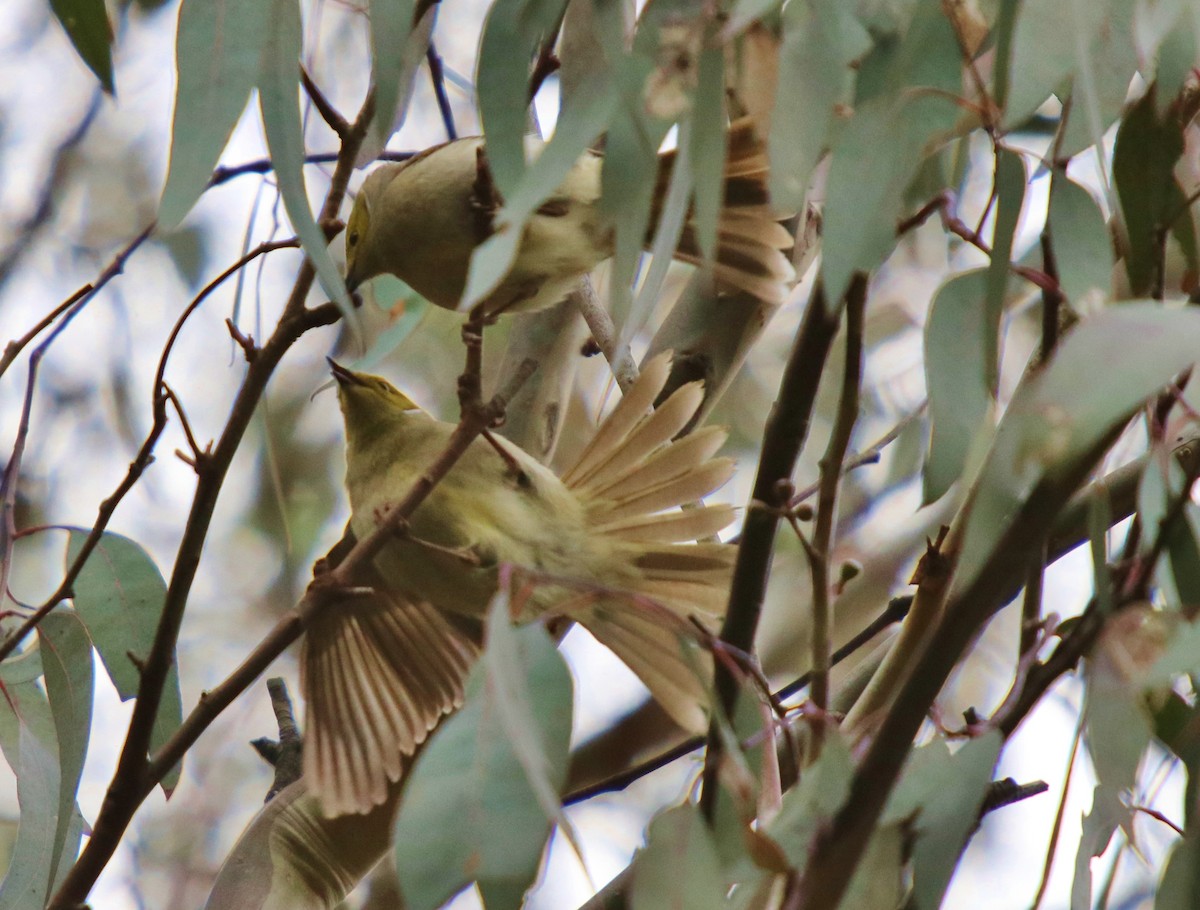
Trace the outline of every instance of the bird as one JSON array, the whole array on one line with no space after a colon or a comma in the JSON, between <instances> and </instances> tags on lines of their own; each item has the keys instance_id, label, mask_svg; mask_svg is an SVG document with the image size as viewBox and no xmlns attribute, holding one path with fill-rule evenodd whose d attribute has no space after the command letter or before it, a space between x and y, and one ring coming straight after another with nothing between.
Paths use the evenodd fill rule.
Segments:
<instances>
[{"instance_id":1,"label":"bird","mask_svg":"<svg viewBox=\"0 0 1200 910\"><path fill-rule=\"evenodd\" d=\"M371 277L386 273L396 275L433 304L455 310L462 300L473 250L494 232L493 218L502 203L488 170L483 137L475 135L436 145L404 161L385 164L369 173L355 199L345 232L347 287L352 291ZM600 207L602 154L588 150L577 161L563 181L529 219L510 270L482 303L484 316L537 311L562 301L586 274L613 254L614 231ZM742 118L730 125L724 175L724 191L713 273L719 290L745 291L771 304L782 303L796 274L784 251L792 247L793 239L768 201L767 154L750 118ZM677 155L671 150L660 154L646 243L650 244L667 192ZM704 262L693 223L684 226L674 257L693 264Z\"/></svg>"},{"instance_id":2,"label":"bird","mask_svg":"<svg viewBox=\"0 0 1200 910\"><path fill-rule=\"evenodd\" d=\"M301 683L307 709L303 775L329 815L367 812L383 800L408 756L443 716L461 704L467 674L480 649L480 628L505 566L522 579L521 596L513 595L518 621L563 619L580 624L628 665L672 718L690 732L706 728L711 710L712 655L704 637L715 631L726 606L736 547L713 538L736 517L731 504L698 502L733 476L734 460L715 456L727 436L721 427L704 427L678 437L702 401L701 382L683 385L651 411L669 376L670 351L652 359L571 466L560 476L500 436L478 437L375 558L366 591L318 612L301 649ZM346 432L350 529L359 540L369 535L445 447L456 426L427 415L390 382L333 365Z\"/></svg>"}]
</instances>

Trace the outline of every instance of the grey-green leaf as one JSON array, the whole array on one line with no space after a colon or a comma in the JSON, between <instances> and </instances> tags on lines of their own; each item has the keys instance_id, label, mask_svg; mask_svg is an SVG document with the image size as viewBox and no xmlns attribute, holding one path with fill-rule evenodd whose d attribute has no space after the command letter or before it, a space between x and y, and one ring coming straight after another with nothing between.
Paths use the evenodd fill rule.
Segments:
<instances>
[{"instance_id":1,"label":"grey-green leaf","mask_svg":"<svg viewBox=\"0 0 1200 910\"><path fill-rule=\"evenodd\" d=\"M407 94L406 81L411 82L411 75L405 79L408 40L412 29L415 0L369 0L370 16L372 64L372 83L375 88L376 112L372 128L380 149L384 146L391 135L398 107Z\"/></svg>"},{"instance_id":2,"label":"grey-green leaf","mask_svg":"<svg viewBox=\"0 0 1200 910\"><path fill-rule=\"evenodd\" d=\"M938 500L964 474L973 445L990 435L993 409L991 376L995 372L998 355L998 314L990 314L986 305L990 278L988 270L977 270L958 275L948 280L938 291L932 304L925 331L925 365L932 432L923 474L924 503Z\"/></svg>"},{"instance_id":3,"label":"grey-green leaf","mask_svg":"<svg viewBox=\"0 0 1200 910\"><path fill-rule=\"evenodd\" d=\"M41 910L46 902L53 877L51 866L56 836L60 777L54 723L46 696L33 680L16 685L7 685L0 701L0 748L17 777L17 797L20 808L20 821L8 871L0 888L0 906L8 910Z\"/></svg>"},{"instance_id":4,"label":"grey-green leaf","mask_svg":"<svg viewBox=\"0 0 1200 910\"><path fill-rule=\"evenodd\" d=\"M112 96L114 89L112 53L113 31L104 0L50 0L51 9L62 24L80 57L96 76L105 92Z\"/></svg>"},{"instance_id":5,"label":"grey-green leaf","mask_svg":"<svg viewBox=\"0 0 1200 910\"><path fill-rule=\"evenodd\" d=\"M1071 303L1082 308L1110 298L1114 257L1109 230L1099 206L1088 191L1063 175L1056 175L1049 205L1049 221L1055 259L1063 292Z\"/></svg>"},{"instance_id":6,"label":"grey-green leaf","mask_svg":"<svg viewBox=\"0 0 1200 910\"><path fill-rule=\"evenodd\" d=\"M395 827L395 861L409 910L432 910L473 880L490 893L520 894L532 883L551 824L543 804L547 786L557 795L565 778L571 724L572 694L570 672L542 627L532 626L516 631L497 656L490 644L468 681L465 707L439 727L414 765ZM516 743L505 728L505 712L515 710L535 725L520 732ZM527 771L532 756L541 773L534 782ZM501 705L499 700L515 696L520 704Z\"/></svg>"},{"instance_id":7,"label":"grey-green leaf","mask_svg":"<svg viewBox=\"0 0 1200 910\"><path fill-rule=\"evenodd\" d=\"M269 20L267 2L246 3L235 0L181 0L176 38L177 78L169 170L159 209L159 227L167 231L175 227L189 212L205 188L239 118L259 72L261 48Z\"/></svg>"},{"instance_id":8,"label":"grey-green leaf","mask_svg":"<svg viewBox=\"0 0 1200 910\"><path fill-rule=\"evenodd\" d=\"M78 838L73 844L69 840L77 791L89 742L93 705L93 675L92 644L85 627L73 610L59 607L44 617L38 628L39 645L45 669L45 685L56 732L60 773L56 828L50 865L52 878L57 876L60 865L73 859L78 847Z\"/></svg>"},{"instance_id":9,"label":"grey-green leaf","mask_svg":"<svg viewBox=\"0 0 1200 910\"><path fill-rule=\"evenodd\" d=\"M123 701L136 696L141 677L132 658L143 661L150 652L165 600L166 586L161 574L150 557L135 541L107 531L88 558L74 585L74 605L79 617L83 622L107 672ZM182 722L182 705L177 667L173 664L168 675L151 738L151 750L160 747ZM66 554L67 565L74 561L89 533L83 529L71 529ZM161 784L168 794L178 781L178 766Z\"/></svg>"},{"instance_id":10,"label":"grey-green leaf","mask_svg":"<svg viewBox=\"0 0 1200 910\"><path fill-rule=\"evenodd\" d=\"M264 41L258 81L260 107L268 146L285 209L305 253L313 265L322 289L337 304L351 324L355 324L355 312L342 278L328 251L328 241L312 215L303 172L305 149L298 94L298 79L302 37L300 12L297 0L263 0L259 5L269 9L271 26Z\"/></svg>"},{"instance_id":11,"label":"grey-green leaf","mask_svg":"<svg viewBox=\"0 0 1200 910\"><path fill-rule=\"evenodd\" d=\"M1200 347L1200 311L1163 308L1160 304L1142 301L1114 307L1082 323L1068 334L1045 369L1027 378L1006 411L982 471L964 533L963 548L953 587L965 591L1020 513L1030 492L1040 483L1070 475L1099 455L1099 450L1132 415L1141 404L1196 360Z\"/></svg>"},{"instance_id":12,"label":"grey-green leaf","mask_svg":"<svg viewBox=\"0 0 1200 910\"><path fill-rule=\"evenodd\" d=\"M708 827L692 802L666 809L650 823L646 847L638 853L633 865L633 880L630 898L631 910L665 910L672 908L695 910L719 910L726 907L725 896L728 885L721 873L719 859Z\"/></svg>"}]
</instances>

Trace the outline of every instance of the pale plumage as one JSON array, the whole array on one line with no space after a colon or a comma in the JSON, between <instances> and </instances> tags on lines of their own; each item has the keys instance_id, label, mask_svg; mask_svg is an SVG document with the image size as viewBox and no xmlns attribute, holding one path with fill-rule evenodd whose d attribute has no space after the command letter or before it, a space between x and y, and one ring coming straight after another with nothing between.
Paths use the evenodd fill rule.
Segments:
<instances>
[{"instance_id":1,"label":"pale plumage","mask_svg":"<svg viewBox=\"0 0 1200 910\"><path fill-rule=\"evenodd\" d=\"M481 437L410 518L406 537L390 542L377 558L376 595L322 612L302 658L309 715L306 772L328 812L365 811L381 799L401 763L442 714L455 706L477 645L461 628L482 616L497 586L500 563L526 570L531 586L523 617L564 616L581 624L629 665L673 718L691 731L707 724L712 660L699 642L694 621L712 630L724 609L734 551L728 544L695 542L716 533L734 518L730 505L706 505L680 510L723 484L734 471L731 460L712 457L725 438L721 430L709 427L674 442L702 399L698 383L682 387L655 411L648 410L667 380L669 357L655 357L562 480L514 445L497 439L507 458ZM347 481L354 533L363 538L444 448L454 426L428 417L385 381L336 368L339 394L348 429Z\"/></svg>"},{"instance_id":2,"label":"pale plumage","mask_svg":"<svg viewBox=\"0 0 1200 910\"><path fill-rule=\"evenodd\" d=\"M472 252L492 231L491 219L499 203L487 169L482 137L469 137L433 147L407 161L382 165L368 176L358 194L346 230L347 282L352 288L383 272L397 275L433 303L454 310L461 302ZM578 160L562 183L529 220L511 270L486 300L487 313L528 312L556 304L593 268L613 253L613 230L599 209L602 157L589 151ZM712 273L722 288L745 291L771 303L782 302L795 274L783 250L791 249L792 239L767 201L767 155L748 118L730 127L724 203L718 226L718 247ZM674 152L660 154L659 177L652 208L652 226L657 222L675 160ZM693 226L686 225L675 257L693 264L702 262Z\"/></svg>"}]
</instances>

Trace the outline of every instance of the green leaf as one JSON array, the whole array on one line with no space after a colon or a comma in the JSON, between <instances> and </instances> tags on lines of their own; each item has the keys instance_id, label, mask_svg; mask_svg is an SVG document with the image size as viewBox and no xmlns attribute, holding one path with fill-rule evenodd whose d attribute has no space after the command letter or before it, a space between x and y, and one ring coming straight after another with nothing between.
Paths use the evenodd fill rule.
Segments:
<instances>
[{"instance_id":1,"label":"green leaf","mask_svg":"<svg viewBox=\"0 0 1200 910\"><path fill-rule=\"evenodd\" d=\"M384 146L392 134L398 108L408 94L413 74L406 71L407 46L413 23L415 0L369 0L372 64L371 84L376 88L376 113L371 127L380 148Z\"/></svg>"},{"instance_id":2,"label":"green leaf","mask_svg":"<svg viewBox=\"0 0 1200 910\"><path fill-rule=\"evenodd\" d=\"M488 12L480 42L478 72L487 76L477 80L477 95L486 144L489 168L502 197L507 199L522 182L526 169L524 138L528 132L528 122L530 62L561 17L566 0L496 0Z\"/></svg>"},{"instance_id":3,"label":"green leaf","mask_svg":"<svg viewBox=\"0 0 1200 910\"><path fill-rule=\"evenodd\" d=\"M123 701L136 696L141 676L132 658L145 660L151 649L165 600L166 586L161 574L150 557L135 541L107 531L88 558L74 585L74 607L85 625L107 672ZM177 667L173 662L168 674L150 741L152 751L162 745L178 728L182 719L182 706ZM70 532L65 563L72 564L90 532L75 527ZM161 783L168 795L177 783L180 771L178 765Z\"/></svg>"},{"instance_id":4,"label":"green leaf","mask_svg":"<svg viewBox=\"0 0 1200 910\"><path fill-rule=\"evenodd\" d=\"M1106 311L1074 328L1066 337L1047 366L1024 381L1008 407L981 472L965 528L962 553L953 587L964 591L990 559L993 551L1019 516L1029 494L1042 482L1052 482L1072 475L1098 458L1102 447L1144 402L1194 361L1200 348L1200 312L1184 309L1170 310L1152 302L1133 302Z\"/></svg>"},{"instance_id":5,"label":"green leaf","mask_svg":"<svg viewBox=\"0 0 1200 910\"><path fill-rule=\"evenodd\" d=\"M992 252L988 272L986 319L989 335L985 349L988 386L992 389L998 388L999 355L998 351L999 325L1009 285L1014 243L1024 199L1027 181L1023 157L1018 153L1002 147L997 154L995 169L996 211Z\"/></svg>"},{"instance_id":6,"label":"green leaf","mask_svg":"<svg viewBox=\"0 0 1200 910\"><path fill-rule=\"evenodd\" d=\"M635 857L630 902L632 910L685 910L715 910L726 907L725 896L729 886L720 872L720 863L708 827L692 803L687 803L668 809L656 816L650 824L646 847Z\"/></svg>"},{"instance_id":7,"label":"green leaf","mask_svg":"<svg viewBox=\"0 0 1200 910\"><path fill-rule=\"evenodd\" d=\"M1051 239L1061 287L1068 300L1078 308L1086 310L1096 303L1110 299L1114 258L1109 230L1099 206L1088 190L1070 180L1063 173L1054 176L1049 207L1049 220Z\"/></svg>"},{"instance_id":8,"label":"green leaf","mask_svg":"<svg viewBox=\"0 0 1200 910\"><path fill-rule=\"evenodd\" d=\"M260 108L266 138L284 207L305 253L313 265L322 289L335 302L352 325L357 325L356 314L341 275L330 255L325 235L313 217L304 180L305 148L298 93L299 59L302 47L302 30L298 0L266 0L258 4L269 11L271 26L262 45L262 55L258 81Z\"/></svg>"},{"instance_id":9,"label":"green leaf","mask_svg":"<svg viewBox=\"0 0 1200 910\"><path fill-rule=\"evenodd\" d=\"M779 814L766 826L766 833L776 841L794 867L802 870L806 864L813 837L833 818L848 793L853 771L853 764L848 746L839 735L827 736L818 761L806 768L797 785L784 794Z\"/></svg>"},{"instance_id":10,"label":"green leaf","mask_svg":"<svg viewBox=\"0 0 1200 910\"><path fill-rule=\"evenodd\" d=\"M881 825L909 821L909 832L916 838L912 848L914 900L917 910L935 910L939 907L964 847L975 826L1003 744L1000 732L992 731L969 742L952 753L944 741L935 740L914 750L908 760L901 779L890 797L881 820Z\"/></svg>"},{"instance_id":11,"label":"green leaf","mask_svg":"<svg viewBox=\"0 0 1200 910\"><path fill-rule=\"evenodd\" d=\"M49 703L35 681L6 686L0 702L0 748L17 777L17 797L20 808L20 821L8 871L0 888L0 906L8 910L41 910L47 899L53 876L51 865L55 852L60 782L60 772L53 720Z\"/></svg>"},{"instance_id":12,"label":"green leaf","mask_svg":"<svg viewBox=\"0 0 1200 910\"><path fill-rule=\"evenodd\" d=\"M989 314L986 304L990 276L987 270L976 270L952 277L936 292L925 329L925 365L932 432L923 474L923 502L930 503L944 495L955 482L964 476L972 448L978 439L986 439L992 431L992 379L998 357L999 314Z\"/></svg>"},{"instance_id":13,"label":"green leaf","mask_svg":"<svg viewBox=\"0 0 1200 910\"><path fill-rule=\"evenodd\" d=\"M1088 908L1092 906L1091 860L1103 854L1118 826L1130 822L1130 810L1123 805L1115 792L1101 785L1094 788L1092 807L1084 818L1075 861L1075 874L1072 885L1070 907Z\"/></svg>"},{"instance_id":14,"label":"green leaf","mask_svg":"<svg viewBox=\"0 0 1200 910\"><path fill-rule=\"evenodd\" d=\"M40 649L36 647L27 647L26 649L10 656L0 663L0 682L7 685L15 685L28 682L38 678L44 674Z\"/></svg>"},{"instance_id":15,"label":"green leaf","mask_svg":"<svg viewBox=\"0 0 1200 910\"><path fill-rule=\"evenodd\" d=\"M1077 72L1072 84L1070 113L1066 120L1059 153L1064 158L1074 155L1088 147L1100 145L1104 133L1119 117L1126 101L1131 81L1138 73L1139 63L1132 36L1134 3L1104 1L1083 6L1086 11L1081 19L1081 28L1094 28L1090 44L1077 48Z\"/></svg>"},{"instance_id":16,"label":"green leaf","mask_svg":"<svg viewBox=\"0 0 1200 910\"><path fill-rule=\"evenodd\" d=\"M792 0L783 9L783 40L779 59L780 84L787 89L777 91L769 139L771 196L775 204L785 209L797 209L803 202L812 171L831 138L836 122L836 108L851 103L854 81L853 62L871 48L870 37L855 15L852 5L834 0Z\"/></svg>"},{"instance_id":17,"label":"green leaf","mask_svg":"<svg viewBox=\"0 0 1200 910\"><path fill-rule=\"evenodd\" d=\"M843 910L891 910L905 905L903 899L907 891L904 870L906 852L910 838L902 825L880 825L872 834L864 854L857 867L839 907Z\"/></svg>"},{"instance_id":18,"label":"green leaf","mask_svg":"<svg viewBox=\"0 0 1200 910\"><path fill-rule=\"evenodd\" d=\"M114 94L112 51L113 31L104 0L50 0L50 7L63 26L80 57L96 76L105 92L110 95Z\"/></svg>"},{"instance_id":19,"label":"green leaf","mask_svg":"<svg viewBox=\"0 0 1200 910\"><path fill-rule=\"evenodd\" d=\"M243 3L236 0L181 0L176 38L177 78L169 171L159 208L158 223L161 230L171 230L185 217L203 192L239 118L259 72L261 49L268 27L268 3Z\"/></svg>"},{"instance_id":20,"label":"green leaf","mask_svg":"<svg viewBox=\"0 0 1200 910\"><path fill-rule=\"evenodd\" d=\"M604 128L611 116L616 99L611 91L600 86L591 98L564 111L553 136L524 173L518 185L495 216L497 231L475 250L472 257L467 284L460 310L465 311L486 297L509 270L521 238L524 224L541 203L554 192L592 141Z\"/></svg>"},{"instance_id":21,"label":"green leaf","mask_svg":"<svg viewBox=\"0 0 1200 910\"><path fill-rule=\"evenodd\" d=\"M89 742L93 705L93 677L92 644L86 629L73 610L58 608L49 613L38 626L39 647L45 666L45 687L55 725L60 773L56 828L50 866L52 879L58 877L60 864L70 865L78 849L78 831L74 843L69 842L78 787Z\"/></svg>"},{"instance_id":22,"label":"green leaf","mask_svg":"<svg viewBox=\"0 0 1200 910\"><path fill-rule=\"evenodd\" d=\"M439 727L414 765L395 826L395 861L409 910L432 910L473 880L485 894L521 895L533 880L551 824L549 810L558 813L558 795L565 780L571 725L572 693L570 672L540 625L513 631L493 610L487 648L469 679L464 707Z\"/></svg>"},{"instance_id":23,"label":"green leaf","mask_svg":"<svg viewBox=\"0 0 1200 910\"><path fill-rule=\"evenodd\" d=\"M833 143L825 211L822 270L829 299L841 299L854 272L874 270L896 244L896 227L902 214L904 193L929 149L958 121L958 108L950 99L961 92L961 52L951 25L938 4L923 3L916 10L914 18L901 41L882 43L865 59L859 76L859 99L855 112Z\"/></svg>"},{"instance_id":24,"label":"green leaf","mask_svg":"<svg viewBox=\"0 0 1200 910\"><path fill-rule=\"evenodd\" d=\"M1112 171L1125 222L1127 246L1125 264L1133 295L1144 295L1154 288L1161 240L1158 232L1184 210L1185 197L1174 175L1174 168L1184 149L1183 135L1173 117L1159 118L1155 105L1155 93L1151 90L1128 112L1118 130L1113 156Z\"/></svg>"},{"instance_id":25,"label":"green leaf","mask_svg":"<svg viewBox=\"0 0 1200 910\"><path fill-rule=\"evenodd\" d=\"M1085 4L1052 0L1021 0L1012 42L1012 63L1007 69L1010 78L1004 122L1010 128L1022 124L1053 94L1061 90L1068 79L1083 66L1095 66L1091 49L1096 36L1111 24L1109 18L1115 0L1098 0ZM1087 119L1086 111L1079 110L1080 119ZM1064 53L1064 47L1072 50Z\"/></svg>"}]
</instances>

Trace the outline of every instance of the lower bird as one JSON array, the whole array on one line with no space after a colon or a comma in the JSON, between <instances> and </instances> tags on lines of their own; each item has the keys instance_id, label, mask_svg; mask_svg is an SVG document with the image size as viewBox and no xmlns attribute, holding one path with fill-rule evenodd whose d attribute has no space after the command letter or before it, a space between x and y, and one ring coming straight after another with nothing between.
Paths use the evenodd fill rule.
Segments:
<instances>
[{"instance_id":1,"label":"lower bird","mask_svg":"<svg viewBox=\"0 0 1200 910\"><path fill-rule=\"evenodd\" d=\"M356 198L346 229L347 284L352 290L366 280L386 272L397 276L434 304L454 310L461 304L473 251L496 230L492 219L502 204L488 171L483 137L475 135L435 146L405 161L381 165L366 178ZM602 155L589 151L579 158L564 180L528 220L511 268L483 302L485 315L534 311L561 302L586 274L613 254L613 225L600 206ZM783 251L791 248L794 239L779 222L782 215L769 205L766 150L748 117L730 126L713 274L719 289L744 291L770 303L783 302L795 272ZM651 203L649 244L666 199L677 154L670 150L659 155L658 176ZM703 262L694 223L685 223L674 257L690 263Z\"/></svg>"},{"instance_id":2,"label":"lower bird","mask_svg":"<svg viewBox=\"0 0 1200 910\"><path fill-rule=\"evenodd\" d=\"M500 584L500 566L509 565L522 575L528 594L519 599L521 619L564 617L581 625L625 662L674 720L690 731L704 729L709 715L712 657L698 642L697 625L713 630L726 605L735 548L710 539L733 520L734 510L724 503L679 508L699 500L728 481L735 467L729 458L713 457L726 438L722 429L708 426L676 440L701 403L700 383L685 385L651 411L669 375L669 355L653 359L562 478L501 437L478 438L375 559L369 593L322 611L309 629L302 652L302 687L308 707L304 773L328 814L363 812L382 801L408 756L442 716L461 703L464 680L479 647L473 632ZM425 414L386 380L333 366L347 433L347 482L354 535L367 537L442 451L455 427Z\"/></svg>"}]
</instances>

